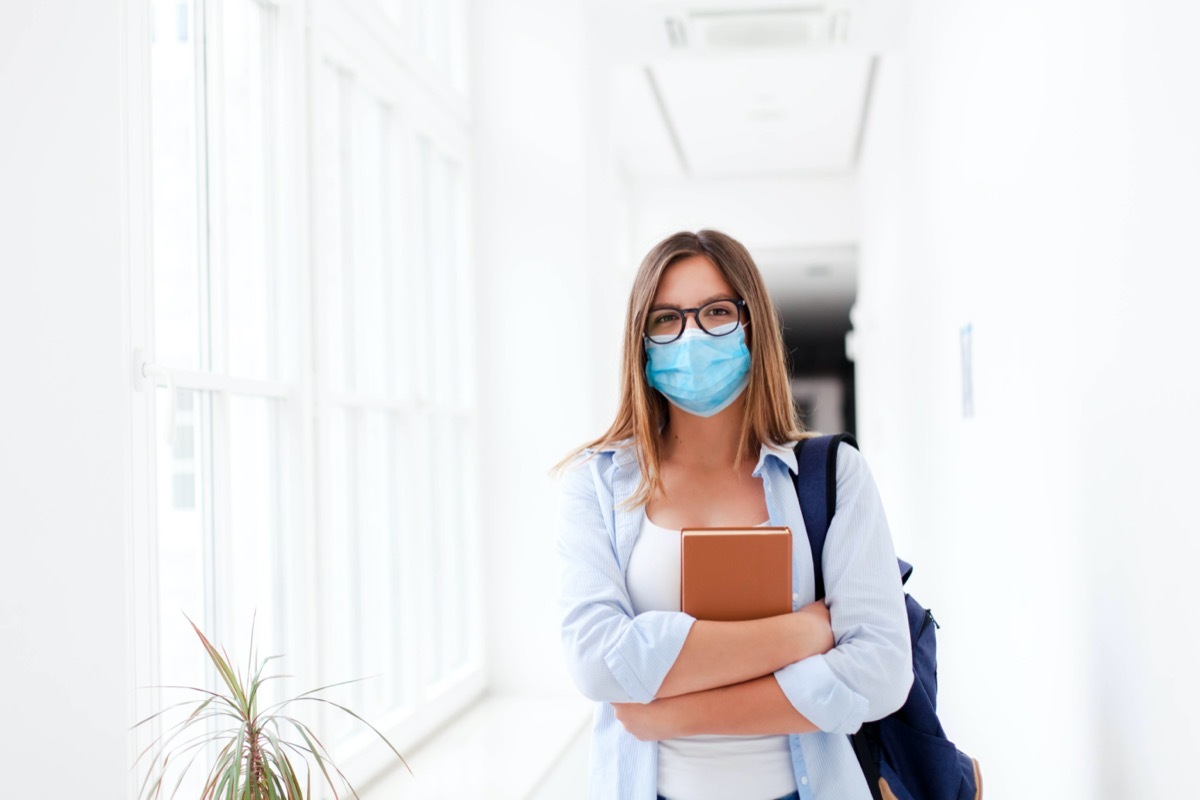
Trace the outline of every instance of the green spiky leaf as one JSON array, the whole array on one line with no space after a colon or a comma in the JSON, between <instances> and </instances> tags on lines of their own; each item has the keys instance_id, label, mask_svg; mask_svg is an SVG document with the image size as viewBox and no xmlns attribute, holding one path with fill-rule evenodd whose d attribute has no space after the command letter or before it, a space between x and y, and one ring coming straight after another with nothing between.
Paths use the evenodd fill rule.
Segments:
<instances>
[{"instance_id":1,"label":"green spiky leaf","mask_svg":"<svg viewBox=\"0 0 1200 800\"><path fill-rule=\"evenodd\" d=\"M249 650L245 671L232 667L235 662L224 648L216 646L185 613L222 685L219 691L186 686L158 686L194 692L197 698L172 704L132 725L130 731L160 718L171 710L192 706L184 718L159 733L134 760L134 769L149 756L137 800L158 800L166 787L173 799L194 763L214 746L218 749L203 783L200 800L306 800L311 794L313 763L337 799L339 781L355 799L358 793L310 727L283 710L299 700L322 702L343 711L371 729L412 773L407 761L379 730L347 707L316 695L322 691L362 680L358 678L324 685L260 709L260 691L266 682L292 676L263 673L270 662L283 657L281 653L259 658L254 645L256 619L252 619ZM296 765L304 764L306 776L302 787ZM283 732L286 726L299 740L287 739ZM211 729L222 719L225 727Z\"/></svg>"}]
</instances>

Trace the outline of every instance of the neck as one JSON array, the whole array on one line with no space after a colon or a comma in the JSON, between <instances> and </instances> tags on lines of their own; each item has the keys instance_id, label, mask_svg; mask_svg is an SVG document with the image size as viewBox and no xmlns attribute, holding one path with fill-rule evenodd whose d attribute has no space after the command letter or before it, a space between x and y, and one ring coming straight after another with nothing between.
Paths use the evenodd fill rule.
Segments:
<instances>
[{"instance_id":1,"label":"neck","mask_svg":"<svg viewBox=\"0 0 1200 800\"><path fill-rule=\"evenodd\" d=\"M665 459L676 463L699 467L732 467L738 451L740 428L745 411L746 393L744 392L731 405L711 417L702 417L684 412L673 406L669 406L667 423L662 433Z\"/></svg>"}]
</instances>

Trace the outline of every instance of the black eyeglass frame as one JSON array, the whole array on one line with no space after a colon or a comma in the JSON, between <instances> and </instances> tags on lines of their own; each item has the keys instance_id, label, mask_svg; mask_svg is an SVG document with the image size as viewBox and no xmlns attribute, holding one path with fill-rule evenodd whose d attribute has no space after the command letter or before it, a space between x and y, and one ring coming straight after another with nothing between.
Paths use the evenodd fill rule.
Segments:
<instances>
[{"instance_id":1,"label":"black eyeglass frame","mask_svg":"<svg viewBox=\"0 0 1200 800\"><path fill-rule=\"evenodd\" d=\"M748 314L747 302L743 299L727 298L719 298L710 301L699 307L689 308L682 308L666 305L656 307L648 313L646 324L649 325L649 317L657 312L670 310L680 313L682 323L679 331L671 340L661 341L651 336L645 330L645 325L643 327L643 334L644 338L656 344L669 344L679 339L686 330L687 317L689 313L693 315L699 329L708 335L716 337L728 335L734 332L744 325L742 318L744 312ZM713 333L705 328L700 319L699 312L708 307L719 303L732 303L738 308L737 326L724 333Z\"/></svg>"}]
</instances>

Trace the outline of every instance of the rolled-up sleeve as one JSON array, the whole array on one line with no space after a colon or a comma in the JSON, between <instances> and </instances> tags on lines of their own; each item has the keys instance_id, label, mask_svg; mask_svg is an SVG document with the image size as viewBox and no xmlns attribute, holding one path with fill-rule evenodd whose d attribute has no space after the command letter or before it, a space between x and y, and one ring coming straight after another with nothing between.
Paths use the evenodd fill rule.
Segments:
<instances>
[{"instance_id":1,"label":"rolled-up sleeve","mask_svg":"<svg viewBox=\"0 0 1200 800\"><path fill-rule=\"evenodd\" d=\"M595 701L648 703L653 699L679 653L695 619L684 612L648 611L635 615L614 547L612 497L605 493L599 476L598 457L573 465L562 479L556 538L560 567L559 606L563 647L568 670L581 693Z\"/></svg>"},{"instance_id":2,"label":"rolled-up sleeve","mask_svg":"<svg viewBox=\"0 0 1200 800\"><path fill-rule=\"evenodd\" d=\"M892 540L877 488L866 462L857 449L843 442L838 445L836 510L824 543L823 572L835 646L828 652L789 664L774 673L779 685L795 709L823 731L847 734L857 731L864 722L877 720L899 709L906 700L913 681L911 647L904 596Z\"/></svg>"}]
</instances>

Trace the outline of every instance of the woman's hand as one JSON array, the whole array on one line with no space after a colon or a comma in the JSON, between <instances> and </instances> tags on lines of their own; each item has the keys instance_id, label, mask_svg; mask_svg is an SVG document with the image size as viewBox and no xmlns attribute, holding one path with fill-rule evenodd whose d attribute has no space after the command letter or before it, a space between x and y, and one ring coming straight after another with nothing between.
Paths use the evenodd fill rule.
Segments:
<instances>
[{"instance_id":1,"label":"woman's hand","mask_svg":"<svg viewBox=\"0 0 1200 800\"><path fill-rule=\"evenodd\" d=\"M630 734L642 741L653 741L685 735L681 719L676 712L681 706L675 697L657 699L645 704L639 703L612 703L616 713L616 717Z\"/></svg>"}]
</instances>

